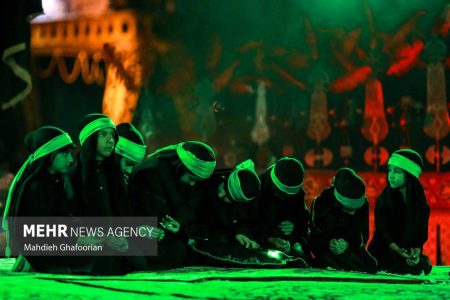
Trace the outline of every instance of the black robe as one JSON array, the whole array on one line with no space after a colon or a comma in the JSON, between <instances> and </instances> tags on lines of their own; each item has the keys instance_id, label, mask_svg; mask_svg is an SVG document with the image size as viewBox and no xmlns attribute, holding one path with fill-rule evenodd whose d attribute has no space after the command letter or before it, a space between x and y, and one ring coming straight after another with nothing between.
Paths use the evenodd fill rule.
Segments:
<instances>
[{"instance_id":1,"label":"black robe","mask_svg":"<svg viewBox=\"0 0 450 300\"><path fill-rule=\"evenodd\" d=\"M367 251L366 247L369 231L369 205L366 200L364 205L355 211L354 216L342 211L342 206L334 196L334 187L330 187L326 189L313 201L311 219L311 247L317 263L319 267L331 267L337 269L360 271L373 273L376 272L376 259ZM341 254L333 254L329 248L329 242L333 239L344 239L348 244L348 248Z\"/></svg>"},{"instance_id":2,"label":"black robe","mask_svg":"<svg viewBox=\"0 0 450 300\"><path fill-rule=\"evenodd\" d=\"M23 191L20 207L17 207L18 215L23 216L68 216L73 214L73 199L68 199L68 196L64 187L68 180L60 174L53 175L46 171L42 171L39 175L28 181Z\"/></svg>"},{"instance_id":3,"label":"black robe","mask_svg":"<svg viewBox=\"0 0 450 300\"><path fill-rule=\"evenodd\" d=\"M369 251L376 257L379 262L379 269L395 273L404 273L419 274L424 270L431 267L428 257L422 254L418 266L408 266L404 258L402 258L396 253L389 249L389 245L394 242L401 248L405 248L409 251L412 248L422 248L428 237L428 224L430 213L430 208L425 199L422 193L417 193L407 201L403 201L403 197L399 191L386 188L376 201L375 212L375 225L376 229L372 240L369 246ZM393 194L388 194L390 190Z\"/></svg>"},{"instance_id":4,"label":"black robe","mask_svg":"<svg viewBox=\"0 0 450 300\"><path fill-rule=\"evenodd\" d=\"M71 177L78 206L77 208L79 215L84 216L100 217L117 216L125 216L130 215L129 203L126 197L126 192L119 167L113 164L109 165L102 161L92 161L89 166L82 166L89 169L85 173L88 178L84 180L88 184L83 185L83 175L81 164L78 156L75 170Z\"/></svg>"},{"instance_id":5,"label":"black robe","mask_svg":"<svg viewBox=\"0 0 450 300\"><path fill-rule=\"evenodd\" d=\"M13 216L22 217L61 217L74 215L74 203L73 199L68 199L71 195L66 192L71 190L64 185L70 185L69 180L64 176L60 174L51 175L47 170L42 170L30 179L23 182L24 187L16 186L21 191L15 194L20 197L20 201L15 201L15 205L11 207L11 212L13 212ZM25 258L30 264L33 270L38 272L55 273L84 273L86 269L85 267L86 261L74 257L50 256L26 256ZM14 229L14 224L10 224L10 228ZM19 257L19 260L23 258Z\"/></svg>"},{"instance_id":6,"label":"black robe","mask_svg":"<svg viewBox=\"0 0 450 300\"><path fill-rule=\"evenodd\" d=\"M297 241L302 247L305 252L308 252L308 233L309 211L304 201L305 193L301 189L297 194L289 196L285 199L281 199L274 193L276 188L271 180L270 173L271 169L268 169L260 175L262 185L260 195L256 200L258 208L258 238L262 245L266 244L268 238L272 237L281 238L290 242L292 247ZM279 227L282 221L291 221L294 225L294 229L291 235L285 235Z\"/></svg>"},{"instance_id":7,"label":"black robe","mask_svg":"<svg viewBox=\"0 0 450 300\"><path fill-rule=\"evenodd\" d=\"M218 197L218 186L225 181L225 178L232 170L228 172L222 171L214 173L211 178L201 183L199 187L200 201L195 236L201 239L205 239L236 243L237 246L236 234L242 234L253 240L254 236L248 224L254 223L252 211L254 210L253 201L242 203L233 201L228 203Z\"/></svg>"},{"instance_id":8,"label":"black robe","mask_svg":"<svg viewBox=\"0 0 450 300\"><path fill-rule=\"evenodd\" d=\"M71 179L73 184L75 197L77 205L77 211L76 215L82 217L117 217L131 215L128 207L127 198L124 197L126 193L122 182L120 170L117 165L113 164L113 157L108 158L108 162L92 160L90 163L83 165L78 155ZM90 258L92 267L89 273L96 275L106 275L123 274L127 273L130 269L128 262L123 253L117 253L118 256L96 256ZM82 177L87 175L87 179Z\"/></svg>"},{"instance_id":9,"label":"black robe","mask_svg":"<svg viewBox=\"0 0 450 300\"><path fill-rule=\"evenodd\" d=\"M184 265L187 257L186 251L187 243L195 228L195 224L199 201L196 185L190 186L181 182L178 177L183 174L177 174L176 169L181 162L176 155L175 151L170 150L163 153L163 156L153 156L144 161L135 168L130 178L129 185L129 191L135 214L140 216L157 217L159 223L167 214L180 223L180 231L175 234L166 230L164 239L158 243L158 257L147 257L149 265L161 267L175 267Z\"/></svg>"}]
</instances>

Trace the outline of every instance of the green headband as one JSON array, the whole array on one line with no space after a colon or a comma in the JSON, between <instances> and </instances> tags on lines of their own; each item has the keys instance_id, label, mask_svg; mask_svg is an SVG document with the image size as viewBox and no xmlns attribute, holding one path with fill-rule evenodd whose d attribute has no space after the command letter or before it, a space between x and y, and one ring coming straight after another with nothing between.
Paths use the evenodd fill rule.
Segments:
<instances>
[{"instance_id":1,"label":"green headband","mask_svg":"<svg viewBox=\"0 0 450 300\"><path fill-rule=\"evenodd\" d=\"M261 183L258 176L255 171L255 167L253 161L249 159L236 166L235 170L231 173L228 179L228 190L233 200L240 202L246 202L255 198L253 197L250 198L245 196L242 190L240 181L238 175L239 172L243 170L248 170L254 173L260 185Z\"/></svg>"},{"instance_id":2,"label":"green headband","mask_svg":"<svg viewBox=\"0 0 450 300\"><path fill-rule=\"evenodd\" d=\"M392 165L402 169L408 172L414 176L414 177L419 178L420 175L422 171L422 169L418 164L411 160L399 154L393 153L388 162L388 165Z\"/></svg>"},{"instance_id":3,"label":"green headband","mask_svg":"<svg viewBox=\"0 0 450 300\"><path fill-rule=\"evenodd\" d=\"M217 161L204 161L198 158L191 152L184 149L183 146L184 143L179 143L176 148L176 151L180 159L185 166L189 170L194 174L199 177L205 179L209 178L213 172ZM214 155L213 149L209 146L203 143L195 141L191 141L190 143L194 143L202 146L206 148Z\"/></svg>"},{"instance_id":4,"label":"green headband","mask_svg":"<svg viewBox=\"0 0 450 300\"><path fill-rule=\"evenodd\" d=\"M294 195L298 193L301 189L303 185L303 181L300 185L294 186L288 186L282 183L278 178L275 173L275 171L276 163L270 167L272 168L270 175L272 180L272 181L279 190L285 193L290 195ZM297 159L293 158L285 157L287 158L283 158L283 160L292 160L299 164L303 171L303 167L301 163Z\"/></svg>"},{"instance_id":5,"label":"green headband","mask_svg":"<svg viewBox=\"0 0 450 300\"><path fill-rule=\"evenodd\" d=\"M23 173L30 164L39 159L60 149L66 146L74 144L68 133L63 132L62 134L57 136L40 147L32 154L28 158L21 167L11 183L8 191L7 200L3 216L2 228L6 231L7 237L7 245L5 254L8 258L10 256L9 237L8 226L7 219L11 202L12 197L16 187L17 182L19 181Z\"/></svg>"},{"instance_id":6,"label":"green headband","mask_svg":"<svg viewBox=\"0 0 450 300\"><path fill-rule=\"evenodd\" d=\"M365 195L357 199L354 199L346 197L339 193L335 187L334 189L334 195L336 198L345 208L355 210L360 208L364 205L365 199Z\"/></svg>"},{"instance_id":7,"label":"green headband","mask_svg":"<svg viewBox=\"0 0 450 300\"><path fill-rule=\"evenodd\" d=\"M184 143L178 143L180 144L166 146L149 155L148 158L152 157L162 152L169 150L175 150L178 156L187 169L197 176L201 178L206 179L210 177L214 170L217 161L204 161L199 159L192 153L184 149L183 146ZM195 141L191 141L188 143L193 143L201 145L209 150L214 157L214 152L212 148L206 144L199 142Z\"/></svg>"},{"instance_id":8,"label":"green headband","mask_svg":"<svg viewBox=\"0 0 450 300\"><path fill-rule=\"evenodd\" d=\"M103 117L98 119L97 119L87 124L81 131L79 135L80 145L83 145L86 140L95 132L105 128L114 128L115 130L115 125L111 119L107 117Z\"/></svg>"},{"instance_id":9,"label":"green headband","mask_svg":"<svg viewBox=\"0 0 450 300\"><path fill-rule=\"evenodd\" d=\"M152 153L147 156L147 158L150 158L155 156L162 152L170 150L176 150L178 145L179 144L174 144L176 145L170 145L159 149Z\"/></svg>"},{"instance_id":10,"label":"green headband","mask_svg":"<svg viewBox=\"0 0 450 300\"><path fill-rule=\"evenodd\" d=\"M146 151L147 146L138 144L131 141L123 137L119 136L119 139L117 145L116 143L115 151L120 155L121 155L126 158L136 162L140 162L144 159Z\"/></svg>"}]
</instances>

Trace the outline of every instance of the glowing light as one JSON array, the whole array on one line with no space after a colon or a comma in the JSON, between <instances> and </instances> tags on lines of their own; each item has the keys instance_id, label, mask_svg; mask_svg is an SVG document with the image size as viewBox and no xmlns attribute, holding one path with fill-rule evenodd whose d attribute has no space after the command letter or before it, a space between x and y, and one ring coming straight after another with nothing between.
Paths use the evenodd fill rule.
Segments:
<instances>
[{"instance_id":1,"label":"glowing light","mask_svg":"<svg viewBox=\"0 0 450 300\"><path fill-rule=\"evenodd\" d=\"M263 145L265 143L269 140L270 136L269 128L266 122L267 109L266 96L266 91L264 82L260 81L257 88L256 111L255 123L251 133L251 137L252 141L259 145Z\"/></svg>"},{"instance_id":2,"label":"glowing light","mask_svg":"<svg viewBox=\"0 0 450 300\"><path fill-rule=\"evenodd\" d=\"M279 260L281 257L280 252L275 250L268 250L267 252L267 256L271 258L273 258Z\"/></svg>"},{"instance_id":3,"label":"glowing light","mask_svg":"<svg viewBox=\"0 0 450 300\"><path fill-rule=\"evenodd\" d=\"M107 73L108 73L107 78L103 100L103 112L109 116L117 124L124 122L131 122L133 118L133 112L137 104L139 93L128 89L121 78L117 74L116 69L109 67Z\"/></svg>"},{"instance_id":4,"label":"glowing light","mask_svg":"<svg viewBox=\"0 0 450 300\"><path fill-rule=\"evenodd\" d=\"M378 143L385 139L388 133L388 127L385 114L384 101L382 85L379 79L373 78L366 82L365 87L365 99L364 124L361 131L365 139L372 142L374 145L378 145Z\"/></svg>"},{"instance_id":5,"label":"glowing light","mask_svg":"<svg viewBox=\"0 0 450 300\"><path fill-rule=\"evenodd\" d=\"M46 15L55 17L63 15L69 12L69 4L68 0L42 0L42 7L45 14Z\"/></svg>"}]
</instances>

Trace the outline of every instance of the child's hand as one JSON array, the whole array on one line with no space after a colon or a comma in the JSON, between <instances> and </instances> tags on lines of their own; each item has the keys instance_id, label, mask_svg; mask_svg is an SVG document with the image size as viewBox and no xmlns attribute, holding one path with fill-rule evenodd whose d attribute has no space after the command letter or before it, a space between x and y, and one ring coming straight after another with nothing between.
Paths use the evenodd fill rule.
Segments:
<instances>
[{"instance_id":1,"label":"child's hand","mask_svg":"<svg viewBox=\"0 0 450 300\"><path fill-rule=\"evenodd\" d=\"M246 236L242 234L238 234L236 235L235 236L236 240L243 246L245 246L245 248L256 249L260 248L259 247L258 243L250 239Z\"/></svg>"},{"instance_id":2,"label":"child's hand","mask_svg":"<svg viewBox=\"0 0 450 300\"><path fill-rule=\"evenodd\" d=\"M415 266L419 263L420 259L420 256L411 256L411 257L406 259L406 263L410 266Z\"/></svg>"},{"instance_id":3,"label":"child's hand","mask_svg":"<svg viewBox=\"0 0 450 300\"><path fill-rule=\"evenodd\" d=\"M288 221L284 221L280 223L279 227L285 235L291 235L294 229L294 224L292 222Z\"/></svg>"},{"instance_id":4,"label":"child's hand","mask_svg":"<svg viewBox=\"0 0 450 300\"><path fill-rule=\"evenodd\" d=\"M398 248L396 252L401 256L404 258L409 259L410 257L410 255L406 249L402 248Z\"/></svg>"},{"instance_id":5,"label":"child's hand","mask_svg":"<svg viewBox=\"0 0 450 300\"><path fill-rule=\"evenodd\" d=\"M160 225L165 229L172 232L173 233L178 233L180 229L180 223L168 215L166 215L162 220L162 222L160 222Z\"/></svg>"},{"instance_id":6,"label":"child's hand","mask_svg":"<svg viewBox=\"0 0 450 300\"><path fill-rule=\"evenodd\" d=\"M161 240L164 238L165 234L164 235L164 230L160 228L146 225L144 225L139 227L139 232L143 231L142 232L145 236L146 238L151 239L156 239Z\"/></svg>"},{"instance_id":7,"label":"child's hand","mask_svg":"<svg viewBox=\"0 0 450 300\"><path fill-rule=\"evenodd\" d=\"M411 249L410 250L410 254L409 258L406 259L406 263L410 266L415 266L419 263L420 259L420 252L421 252L420 248L413 248Z\"/></svg>"},{"instance_id":8,"label":"child's hand","mask_svg":"<svg viewBox=\"0 0 450 300\"><path fill-rule=\"evenodd\" d=\"M337 240L336 239L332 239L329 243L329 248L332 253L336 255L342 254L348 248L348 244L345 240L341 239Z\"/></svg>"},{"instance_id":9,"label":"child's hand","mask_svg":"<svg viewBox=\"0 0 450 300\"><path fill-rule=\"evenodd\" d=\"M110 236L105 239L105 244L109 246L111 248L117 251L122 252L126 252L128 249L128 243L126 238L122 237L121 237Z\"/></svg>"},{"instance_id":10,"label":"child's hand","mask_svg":"<svg viewBox=\"0 0 450 300\"><path fill-rule=\"evenodd\" d=\"M398 247L396 243L391 243L389 247L390 249L402 257L406 259L410 258L410 254L408 253L407 249L399 247Z\"/></svg>"},{"instance_id":11,"label":"child's hand","mask_svg":"<svg viewBox=\"0 0 450 300\"><path fill-rule=\"evenodd\" d=\"M341 238L337 240L338 248L343 251L341 253L345 252L347 249L349 245L348 246L348 242Z\"/></svg>"}]
</instances>

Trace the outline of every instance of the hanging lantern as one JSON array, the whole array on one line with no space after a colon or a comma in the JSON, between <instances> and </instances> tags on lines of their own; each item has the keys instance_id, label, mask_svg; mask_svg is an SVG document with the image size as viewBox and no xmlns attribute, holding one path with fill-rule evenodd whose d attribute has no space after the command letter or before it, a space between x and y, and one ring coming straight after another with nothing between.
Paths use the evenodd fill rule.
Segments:
<instances>
[{"instance_id":1,"label":"hanging lantern","mask_svg":"<svg viewBox=\"0 0 450 300\"><path fill-rule=\"evenodd\" d=\"M266 122L267 113L266 92L266 87L264 82L260 81L258 85L256 93L257 95L256 101L255 116L255 123L251 133L251 138L253 142L260 146L266 143L269 139L270 135L269 128Z\"/></svg>"},{"instance_id":2,"label":"hanging lantern","mask_svg":"<svg viewBox=\"0 0 450 300\"><path fill-rule=\"evenodd\" d=\"M440 172L440 165L448 162L446 155L449 152L447 146L440 146L440 140L447 136L450 131L450 120L447 108L446 86L445 73L445 67L443 63L447 50L445 45L439 38L435 38L426 44L425 53L428 62L427 69L427 107L424 130L427 135L435 140L435 145L429 147L426 157L428 161L436 166L436 170Z\"/></svg>"},{"instance_id":3,"label":"hanging lantern","mask_svg":"<svg viewBox=\"0 0 450 300\"><path fill-rule=\"evenodd\" d=\"M364 154L364 159L366 163L374 167L375 172L378 170L378 166L386 164L389 155L386 149L380 146L379 143L385 139L388 133L388 127L384 107L384 102L382 85L378 78L370 78L365 84L365 101L364 124L361 130L364 138L374 144L366 150Z\"/></svg>"},{"instance_id":4,"label":"hanging lantern","mask_svg":"<svg viewBox=\"0 0 450 300\"><path fill-rule=\"evenodd\" d=\"M326 86L329 82L328 79L328 75L324 71L320 69L316 69L311 76L310 81L312 81L313 89L310 99L310 110L309 121L307 129L307 133L308 137L316 141L317 144L319 144L329 136L331 132L331 127L328 120L328 114L327 101Z\"/></svg>"},{"instance_id":5,"label":"hanging lantern","mask_svg":"<svg viewBox=\"0 0 450 300\"><path fill-rule=\"evenodd\" d=\"M329 81L327 73L319 67L316 67L310 76L309 81L313 88L310 99L310 109L309 120L307 128L307 135L316 142L316 147L307 151L305 158L305 161L309 167L314 167L323 166L325 167L331 164L333 157L332 151L326 148L321 146L321 142L327 138L328 138L331 132L331 127L328 119L327 96L326 91Z\"/></svg>"}]
</instances>

